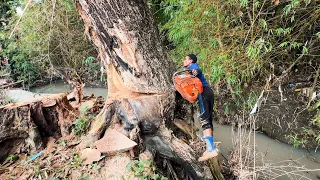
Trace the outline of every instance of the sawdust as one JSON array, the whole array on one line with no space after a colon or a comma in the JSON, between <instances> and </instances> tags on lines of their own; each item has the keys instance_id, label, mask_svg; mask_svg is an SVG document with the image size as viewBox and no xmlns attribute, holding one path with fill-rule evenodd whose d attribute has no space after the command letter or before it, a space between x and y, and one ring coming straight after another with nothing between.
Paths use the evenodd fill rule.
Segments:
<instances>
[{"instance_id":1,"label":"sawdust","mask_svg":"<svg viewBox=\"0 0 320 180\"><path fill-rule=\"evenodd\" d=\"M131 177L129 173L126 169L127 164L130 162L130 157L126 154L120 154L122 155L117 155L106 159L105 163L105 167L101 169L101 174L102 172L103 179L118 180L128 179L133 180L137 179L138 178Z\"/></svg>"}]
</instances>

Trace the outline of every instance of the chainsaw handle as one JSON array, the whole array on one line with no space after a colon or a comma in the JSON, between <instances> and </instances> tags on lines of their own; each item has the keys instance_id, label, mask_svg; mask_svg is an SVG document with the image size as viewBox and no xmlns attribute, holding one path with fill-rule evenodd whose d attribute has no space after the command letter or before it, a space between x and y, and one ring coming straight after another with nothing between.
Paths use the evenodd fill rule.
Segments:
<instances>
[{"instance_id":1,"label":"chainsaw handle","mask_svg":"<svg viewBox=\"0 0 320 180\"><path fill-rule=\"evenodd\" d=\"M187 70L183 70L175 72L172 77L173 80L174 78L174 77L181 73L186 72L192 72L192 70L188 69ZM193 73L192 75L191 73L192 77L194 77Z\"/></svg>"}]
</instances>

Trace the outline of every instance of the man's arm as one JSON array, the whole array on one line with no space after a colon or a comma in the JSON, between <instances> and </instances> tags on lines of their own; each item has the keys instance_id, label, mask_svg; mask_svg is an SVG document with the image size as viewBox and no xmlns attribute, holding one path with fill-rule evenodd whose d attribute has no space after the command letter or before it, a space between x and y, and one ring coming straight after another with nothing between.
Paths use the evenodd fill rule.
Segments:
<instances>
[{"instance_id":1,"label":"man's arm","mask_svg":"<svg viewBox=\"0 0 320 180\"><path fill-rule=\"evenodd\" d=\"M195 77L196 76L198 75L198 71L196 69L192 69L192 73Z\"/></svg>"},{"instance_id":2,"label":"man's arm","mask_svg":"<svg viewBox=\"0 0 320 180\"><path fill-rule=\"evenodd\" d=\"M201 70L197 65L193 64L190 66L189 65L189 69L192 70L192 74L197 77L202 74L202 71Z\"/></svg>"}]
</instances>

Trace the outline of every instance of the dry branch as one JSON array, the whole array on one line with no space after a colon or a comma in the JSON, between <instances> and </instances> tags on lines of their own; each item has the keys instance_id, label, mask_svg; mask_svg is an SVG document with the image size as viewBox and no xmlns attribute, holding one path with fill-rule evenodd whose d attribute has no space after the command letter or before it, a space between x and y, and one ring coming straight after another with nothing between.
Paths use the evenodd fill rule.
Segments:
<instances>
[{"instance_id":1,"label":"dry branch","mask_svg":"<svg viewBox=\"0 0 320 180\"><path fill-rule=\"evenodd\" d=\"M0 89L8 88L8 87L21 83L25 81L21 80L16 82L15 82L1 86L0 85Z\"/></svg>"}]
</instances>

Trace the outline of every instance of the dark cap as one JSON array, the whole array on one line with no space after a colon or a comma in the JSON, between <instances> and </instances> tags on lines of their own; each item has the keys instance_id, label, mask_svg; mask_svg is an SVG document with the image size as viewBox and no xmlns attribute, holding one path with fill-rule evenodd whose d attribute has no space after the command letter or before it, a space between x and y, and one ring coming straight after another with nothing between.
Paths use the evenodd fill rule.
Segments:
<instances>
[{"instance_id":1,"label":"dark cap","mask_svg":"<svg viewBox=\"0 0 320 180\"><path fill-rule=\"evenodd\" d=\"M192 54L188 54L190 55L186 55L192 59L192 63L196 63L197 62L197 58L196 55Z\"/></svg>"}]
</instances>

